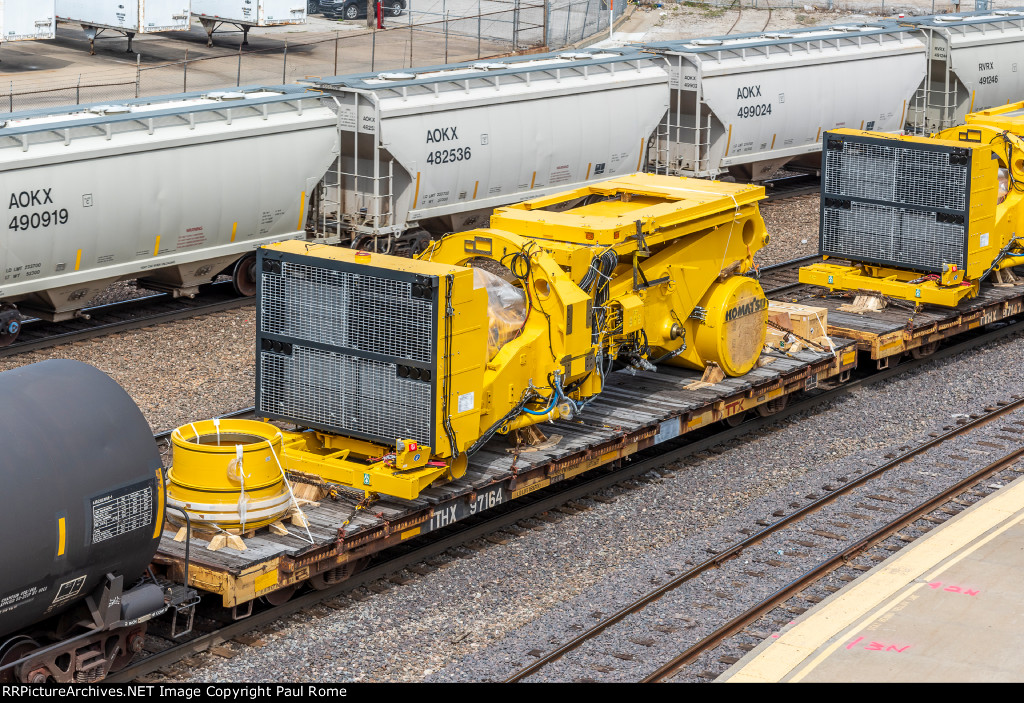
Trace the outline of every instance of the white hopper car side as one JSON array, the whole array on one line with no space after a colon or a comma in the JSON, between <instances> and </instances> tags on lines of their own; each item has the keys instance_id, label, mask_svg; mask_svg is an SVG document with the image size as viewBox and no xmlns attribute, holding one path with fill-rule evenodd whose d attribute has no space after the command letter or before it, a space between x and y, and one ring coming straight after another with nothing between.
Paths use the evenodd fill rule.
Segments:
<instances>
[{"instance_id":1,"label":"white hopper car side","mask_svg":"<svg viewBox=\"0 0 1024 703\"><path fill-rule=\"evenodd\" d=\"M113 281L138 278L145 286L188 296L221 273L232 273L240 293L256 292L249 267L255 261L254 250L265 243L306 236L305 226L309 198L337 153L337 118L332 101L293 87L244 88L229 93L185 94L113 105L98 105L10 114L0 127L0 202L7 208L0 230L0 305L0 343L13 340L11 324L19 319L15 308L50 321L70 318Z\"/></svg>"},{"instance_id":2,"label":"white hopper car side","mask_svg":"<svg viewBox=\"0 0 1024 703\"><path fill-rule=\"evenodd\" d=\"M841 25L762 34L741 35L649 44L644 48L663 57L669 72L671 104L649 155L649 169L655 172L711 178L727 171L740 178L762 180L788 161L808 156L819 158L823 132L840 127L893 131L903 130L908 105L924 79L926 47L920 37L907 28L885 23L874 25Z\"/></svg>"},{"instance_id":3,"label":"white hopper car side","mask_svg":"<svg viewBox=\"0 0 1024 703\"><path fill-rule=\"evenodd\" d=\"M2 0L0 4L0 42L48 39L54 39L56 26L55 0Z\"/></svg>"},{"instance_id":4,"label":"white hopper car side","mask_svg":"<svg viewBox=\"0 0 1024 703\"><path fill-rule=\"evenodd\" d=\"M393 251L416 251L431 234L483 226L494 207L642 169L711 176L734 168L763 179L768 169L793 159L814 160L823 131L840 126L900 131L927 94L922 86L933 40L949 28L933 31L917 28L928 17L913 24L828 28L621 49L531 56L317 80L311 85L170 96L110 106L85 106L10 114L0 128L0 200L9 207L0 239L0 344L10 340L21 310L50 320L71 317L113 280L140 278L146 286L188 294L223 271L233 274L238 289L252 288L245 254L265 242L301 237ZM973 88L974 108L1020 98L1018 50L1024 18L1013 11L968 14L952 22L965 37L989 33L999 53L985 93ZM685 129L683 100L716 126L710 130ZM947 66L966 76L957 48ZM977 56L981 46L974 38L962 56ZM684 68L701 66L695 86Z\"/></svg>"},{"instance_id":5,"label":"white hopper car side","mask_svg":"<svg viewBox=\"0 0 1024 703\"><path fill-rule=\"evenodd\" d=\"M485 226L492 208L642 169L648 139L667 107L666 73L658 62L633 50L612 50L589 53L549 54L417 69L401 73L381 73L336 77L310 83L339 102L340 157L326 177L319 226L327 234L351 235L355 245L416 252L427 242L428 235Z\"/></svg>"},{"instance_id":6,"label":"white hopper car side","mask_svg":"<svg viewBox=\"0 0 1024 703\"><path fill-rule=\"evenodd\" d=\"M712 177L728 172L745 179L762 180L790 160L815 168L820 161L821 133L840 127L893 131L933 131L958 124L967 112L1019 100L1024 92L1024 8L999 10L799 29L787 31L652 43L639 47L663 57L670 75L671 105L649 155L648 170L676 175Z\"/></svg>"},{"instance_id":7,"label":"white hopper car side","mask_svg":"<svg viewBox=\"0 0 1024 703\"><path fill-rule=\"evenodd\" d=\"M916 131L931 132L961 124L966 114L1024 98L1024 9L1007 9L948 15L939 15L904 21L922 34L929 48L926 78L909 115L909 121Z\"/></svg>"}]
</instances>

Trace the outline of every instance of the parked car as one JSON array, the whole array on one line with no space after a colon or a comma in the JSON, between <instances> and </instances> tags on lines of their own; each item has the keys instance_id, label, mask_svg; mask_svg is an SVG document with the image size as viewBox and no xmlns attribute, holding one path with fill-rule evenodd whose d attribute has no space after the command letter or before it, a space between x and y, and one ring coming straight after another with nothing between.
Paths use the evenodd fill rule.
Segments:
<instances>
[{"instance_id":1,"label":"parked car","mask_svg":"<svg viewBox=\"0 0 1024 703\"><path fill-rule=\"evenodd\" d=\"M366 0L308 0L308 12L321 12L327 17L338 19L351 20L366 19ZM407 0L382 0L382 5L385 17L396 17L401 15L407 6Z\"/></svg>"}]
</instances>

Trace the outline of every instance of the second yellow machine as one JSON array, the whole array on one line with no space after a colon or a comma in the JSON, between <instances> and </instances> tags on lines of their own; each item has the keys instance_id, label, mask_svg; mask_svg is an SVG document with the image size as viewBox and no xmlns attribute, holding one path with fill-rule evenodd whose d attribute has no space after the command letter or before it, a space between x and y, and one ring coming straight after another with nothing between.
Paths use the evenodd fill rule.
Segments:
<instances>
[{"instance_id":1,"label":"second yellow machine","mask_svg":"<svg viewBox=\"0 0 1024 703\"><path fill-rule=\"evenodd\" d=\"M1021 229L1024 202L1024 101L967 115L965 124L928 137L903 136L843 129L824 134L820 231L820 253L845 261L816 263L800 269L799 281L833 289L951 307L978 295L983 280L1009 284L1017 281L1010 268L1024 264L1024 233Z\"/></svg>"},{"instance_id":2,"label":"second yellow machine","mask_svg":"<svg viewBox=\"0 0 1024 703\"><path fill-rule=\"evenodd\" d=\"M281 463L287 471L314 474L336 485L411 499L433 482L463 476L469 456L497 434L507 434L547 420L571 419L604 389L605 376L618 366L649 371L664 363L735 376L752 369L764 345L768 302L757 280L744 275L768 237L756 203L765 196L762 187L638 174L497 210L488 228L444 236L415 259L289 241L261 249L256 407L258 416L296 424L298 430L281 432Z\"/></svg>"}]
</instances>

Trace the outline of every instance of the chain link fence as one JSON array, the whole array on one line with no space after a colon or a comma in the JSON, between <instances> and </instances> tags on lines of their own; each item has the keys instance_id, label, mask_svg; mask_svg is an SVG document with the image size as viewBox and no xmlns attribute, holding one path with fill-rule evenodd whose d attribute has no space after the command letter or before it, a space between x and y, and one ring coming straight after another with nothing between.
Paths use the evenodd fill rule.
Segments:
<instances>
[{"instance_id":1,"label":"chain link fence","mask_svg":"<svg viewBox=\"0 0 1024 703\"><path fill-rule=\"evenodd\" d=\"M681 0L682 4L691 7L713 7L721 9L750 8L762 10L775 9L804 9L812 7L817 10L852 12L869 12L882 14L904 12L914 15L926 15L950 12L988 11L1000 8L1008 9L1021 6L1020 0L835 0ZM668 0L638 0L642 4L674 4Z\"/></svg>"},{"instance_id":2,"label":"chain link fence","mask_svg":"<svg viewBox=\"0 0 1024 703\"><path fill-rule=\"evenodd\" d=\"M184 92L224 89L244 85L276 85L311 78L428 66L548 49L555 51L607 30L610 13L607 0L550 0L548 4L534 0L462 0L458 10L445 0L438 0L426 9L384 20L384 29L311 35L301 42L283 40L272 48L253 50L239 44L237 51L214 56L190 55L185 48L183 60L148 66L139 54L134 68L104 70L98 74L81 74L72 80L40 86L28 81L0 86L0 109L10 112L78 104L110 102ZM616 19L627 8L625 0L614 0Z\"/></svg>"},{"instance_id":3,"label":"chain link fence","mask_svg":"<svg viewBox=\"0 0 1024 703\"><path fill-rule=\"evenodd\" d=\"M586 39L608 31L609 23L617 21L627 10L627 0L569 0L562 2L553 1L548 4L547 45L553 50L580 43Z\"/></svg>"}]
</instances>

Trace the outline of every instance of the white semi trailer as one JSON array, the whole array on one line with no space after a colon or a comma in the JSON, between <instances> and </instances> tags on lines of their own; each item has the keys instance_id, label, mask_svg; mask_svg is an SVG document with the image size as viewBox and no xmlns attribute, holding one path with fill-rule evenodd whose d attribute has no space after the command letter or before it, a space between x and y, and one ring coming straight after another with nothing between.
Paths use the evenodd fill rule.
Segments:
<instances>
[{"instance_id":1,"label":"white semi trailer","mask_svg":"<svg viewBox=\"0 0 1024 703\"><path fill-rule=\"evenodd\" d=\"M5 42L48 39L55 38L56 21L55 0L0 0L0 43Z\"/></svg>"},{"instance_id":2,"label":"white semi trailer","mask_svg":"<svg viewBox=\"0 0 1024 703\"><path fill-rule=\"evenodd\" d=\"M212 37L215 30L223 24L237 26L243 33L243 45L247 44L248 33L252 27L268 27L306 23L307 5L306 0L192 0L192 14L200 20L208 35L208 44L212 46Z\"/></svg>"},{"instance_id":3,"label":"white semi trailer","mask_svg":"<svg viewBox=\"0 0 1024 703\"><path fill-rule=\"evenodd\" d=\"M187 31L190 27L190 0L55 0L58 21L80 24L90 42L90 53L94 53L96 38L106 31L122 34L128 38L127 52L132 52L132 40L138 34L178 31Z\"/></svg>"}]
</instances>

